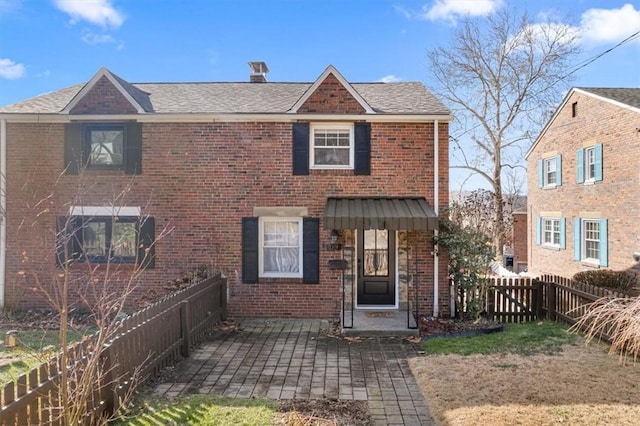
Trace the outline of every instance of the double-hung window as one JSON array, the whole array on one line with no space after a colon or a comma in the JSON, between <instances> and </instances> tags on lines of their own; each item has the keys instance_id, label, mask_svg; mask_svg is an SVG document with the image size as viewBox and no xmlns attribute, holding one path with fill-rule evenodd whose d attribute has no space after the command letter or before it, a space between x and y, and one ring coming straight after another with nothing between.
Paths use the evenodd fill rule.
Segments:
<instances>
[{"instance_id":1,"label":"double-hung window","mask_svg":"<svg viewBox=\"0 0 640 426\"><path fill-rule=\"evenodd\" d=\"M260 276L265 277L287 277L302 278L303 251L302 244L302 218L261 217L259 231Z\"/></svg>"},{"instance_id":2,"label":"double-hung window","mask_svg":"<svg viewBox=\"0 0 640 426\"><path fill-rule=\"evenodd\" d=\"M312 168L323 169L354 169L354 133L352 124L343 124L339 123L329 124L321 123L323 124L311 124L310 140L311 144L310 157L310 163Z\"/></svg>"},{"instance_id":3,"label":"double-hung window","mask_svg":"<svg viewBox=\"0 0 640 426\"><path fill-rule=\"evenodd\" d=\"M602 144L596 144L594 145L579 149L577 152L577 179L578 183L585 183L589 184L602 180L603 172L603 161L602 163L603 148Z\"/></svg>"},{"instance_id":4,"label":"double-hung window","mask_svg":"<svg viewBox=\"0 0 640 426\"><path fill-rule=\"evenodd\" d=\"M608 266L608 221L605 219L579 218L574 218L574 259L580 261L601 266Z\"/></svg>"},{"instance_id":5,"label":"double-hung window","mask_svg":"<svg viewBox=\"0 0 640 426\"><path fill-rule=\"evenodd\" d=\"M562 250L566 248L565 237L565 218L559 217L536 217L536 244L544 247Z\"/></svg>"},{"instance_id":6,"label":"double-hung window","mask_svg":"<svg viewBox=\"0 0 640 426\"><path fill-rule=\"evenodd\" d=\"M561 155L555 155L555 156L542 159L538 161L538 186L541 188L550 188L560 186L562 182L562 159Z\"/></svg>"}]
</instances>

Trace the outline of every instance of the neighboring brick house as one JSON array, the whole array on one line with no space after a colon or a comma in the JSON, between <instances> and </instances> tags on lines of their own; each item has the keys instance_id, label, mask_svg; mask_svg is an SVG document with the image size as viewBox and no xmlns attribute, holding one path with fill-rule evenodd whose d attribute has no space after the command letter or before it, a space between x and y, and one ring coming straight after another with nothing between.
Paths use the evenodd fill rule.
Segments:
<instances>
[{"instance_id":1,"label":"neighboring brick house","mask_svg":"<svg viewBox=\"0 0 640 426\"><path fill-rule=\"evenodd\" d=\"M6 184L6 233L6 258L0 258L0 294L6 307L21 308L40 306L43 301L27 287L21 274L26 255L31 265L51 266L68 252L77 268L105 263L110 256L120 272L145 259L136 297L202 265L221 271L229 279L228 308L233 317L313 317L338 318L345 305L360 309L417 309L422 315L449 311L446 258L433 256L432 234L437 227L437 215L448 205L448 125L452 115L421 83L350 83L331 65L312 83L266 83L266 64L253 62L250 83L129 83L103 67L89 82L0 108L0 120ZM75 236L73 247L59 244L56 256L55 230ZM116 237L125 243L115 246Z\"/></svg>"},{"instance_id":2,"label":"neighboring brick house","mask_svg":"<svg viewBox=\"0 0 640 426\"><path fill-rule=\"evenodd\" d=\"M528 241L527 216L526 207L513 211L512 216L513 223L512 226L511 244L513 259L513 263L512 268L513 272L520 273L528 270L527 261L528 263Z\"/></svg>"},{"instance_id":3,"label":"neighboring brick house","mask_svg":"<svg viewBox=\"0 0 640 426\"><path fill-rule=\"evenodd\" d=\"M528 226L530 239L529 272L554 274L569 277L580 271L602 268L617 270L635 269L634 252L640 251L640 199L638 195L640 155L640 88L574 88L567 95L526 155L528 167Z\"/></svg>"}]
</instances>

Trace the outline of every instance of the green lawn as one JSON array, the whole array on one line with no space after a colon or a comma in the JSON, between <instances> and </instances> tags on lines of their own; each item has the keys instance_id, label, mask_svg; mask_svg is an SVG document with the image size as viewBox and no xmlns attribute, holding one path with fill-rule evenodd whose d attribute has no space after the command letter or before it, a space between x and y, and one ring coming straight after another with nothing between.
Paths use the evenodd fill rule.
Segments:
<instances>
[{"instance_id":1,"label":"green lawn","mask_svg":"<svg viewBox=\"0 0 640 426\"><path fill-rule=\"evenodd\" d=\"M425 352L431 354L454 354L465 355L478 354L513 353L523 355L529 355L539 353L555 353L561 351L562 345L571 345L576 344L576 335L569 333L564 325L551 322L532 322L520 324L507 324L504 331L473 336L452 338L440 337L427 340L422 343Z\"/></svg>"},{"instance_id":2,"label":"green lawn","mask_svg":"<svg viewBox=\"0 0 640 426\"><path fill-rule=\"evenodd\" d=\"M169 401L165 399L145 399L144 402L139 402L135 411L129 414L128 418L114 423L120 426L157 426L170 424L202 426L215 425L224 425L267 426L275 424L277 409L276 405L273 401L258 399L238 399L219 397L208 395L196 395Z\"/></svg>"},{"instance_id":3,"label":"green lawn","mask_svg":"<svg viewBox=\"0 0 640 426\"><path fill-rule=\"evenodd\" d=\"M59 342L59 334L58 330L51 330L35 329L33 330L19 330L17 338L17 344L14 348L9 348L5 346L0 346L0 385L16 379L21 375L36 367L59 351L60 347ZM82 340L83 336L91 334L94 330L69 330L69 340L73 342ZM6 340L6 329L0 329L0 335L2 339Z\"/></svg>"}]
</instances>

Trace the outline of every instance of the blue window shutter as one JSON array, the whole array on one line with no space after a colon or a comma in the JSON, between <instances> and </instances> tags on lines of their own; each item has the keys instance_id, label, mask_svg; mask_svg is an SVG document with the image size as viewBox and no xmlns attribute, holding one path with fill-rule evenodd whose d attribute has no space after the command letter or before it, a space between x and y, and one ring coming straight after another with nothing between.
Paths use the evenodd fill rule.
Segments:
<instances>
[{"instance_id":1,"label":"blue window shutter","mask_svg":"<svg viewBox=\"0 0 640 426\"><path fill-rule=\"evenodd\" d=\"M603 158L602 160L603 152L603 148L602 144L596 144L594 148L595 150L595 181L602 181L603 175Z\"/></svg>"},{"instance_id":2,"label":"blue window shutter","mask_svg":"<svg viewBox=\"0 0 640 426\"><path fill-rule=\"evenodd\" d=\"M556 157L556 174L557 178L556 185L561 186L562 184L562 157L559 153Z\"/></svg>"},{"instance_id":3,"label":"blue window shutter","mask_svg":"<svg viewBox=\"0 0 640 426\"><path fill-rule=\"evenodd\" d=\"M371 158L371 148L370 139L371 127L370 123L354 123L354 175L371 175L371 166L370 168Z\"/></svg>"},{"instance_id":4,"label":"blue window shutter","mask_svg":"<svg viewBox=\"0 0 640 426\"><path fill-rule=\"evenodd\" d=\"M574 260L581 260L581 218L574 218L573 234L574 246Z\"/></svg>"},{"instance_id":5,"label":"blue window shutter","mask_svg":"<svg viewBox=\"0 0 640 426\"><path fill-rule=\"evenodd\" d=\"M315 284L319 283L319 218L303 218L303 283L308 284Z\"/></svg>"},{"instance_id":6,"label":"blue window shutter","mask_svg":"<svg viewBox=\"0 0 640 426\"><path fill-rule=\"evenodd\" d=\"M543 175L544 171L543 170L543 160L538 160L538 187L541 188L544 186L544 182Z\"/></svg>"},{"instance_id":7,"label":"blue window shutter","mask_svg":"<svg viewBox=\"0 0 640 426\"><path fill-rule=\"evenodd\" d=\"M608 267L608 223L607 219L600 219L599 223L600 247L600 257L599 262L602 267Z\"/></svg>"},{"instance_id":8,"label":"blue window shutter","mask_svg":"<svg viewBox=\"0 0 640 426\"><path fill-rule=\"evenodd\" d=\"M584 181L584 150L580 148L577 152L577 182L579 183L583 183Z\"/></svg>"},{"instance_id":9,"label":"blue window shutter","mask_svg":"<svg viewBox=\"0 0 640 426\"><path fill-rule=\"evenodd\" d=\"M151 269L155 268L155 222L154 217L143 217L140 225L138 239L138 256L137 260L143 269Z\"/></svg>"},{"instance_id":10,"label":"blue window shutter","mask_svg":"<svg viewBox=\"0 0 640 426\"><path fill-rule=\"evenodd\" d=\"M566 219L564 218L560 218L559 222L560 242L559 240L560 248L562 250L566 249L566 240L565 236L566 232Z\"/></svg>"},{"instance_id":11,"label":"blue window shutter","mask_svg":"<svg viewBox=\"0 0 640 426\"><path fill-rule=\"evenodd\" d=\"M242 219L242 279L243 283L258 283L258 278L259 237L259 223L257 217L246 217Z\"/></svg>"},{"instance_id":12,"label":"blue window shutter","mask_svg":"<svg viewBox=\"0 0 640 426\"><path fill-rule=\"evenodd\" d=\"M293 175L309 175L309 154L310 140L309 123L301 122L299 123L295 122L292 127L293 150L292 157L292 163Z\"/></svg>"},{"instance_id":13,"label":"blue window shutter","mask_svg":"<svg viewBox=\"0 0 640 426\"><path fill-rule=\"evenodd\" d=\"M537 217L535 218L536 222L536 232L535 237L536 245L541 245L542 241L542 219L541 217Z\"/></svg>"}]
</instances>

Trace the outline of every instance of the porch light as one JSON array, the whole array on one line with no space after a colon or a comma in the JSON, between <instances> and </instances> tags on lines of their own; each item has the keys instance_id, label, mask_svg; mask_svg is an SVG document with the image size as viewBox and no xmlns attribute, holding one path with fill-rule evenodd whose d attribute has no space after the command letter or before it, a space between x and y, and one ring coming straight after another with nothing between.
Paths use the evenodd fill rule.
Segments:
<instances>
[{"instance_id":1,"label":"porch light","mask_svg":"<svg viewBox=\"0 0 640 426\"><path fill-rule=\"evenodd\" d=\"M331 232L330 237L332 243L336 243L338 238L338 231L335 229L334 228Z\"/></svg>"}]
</instances>

